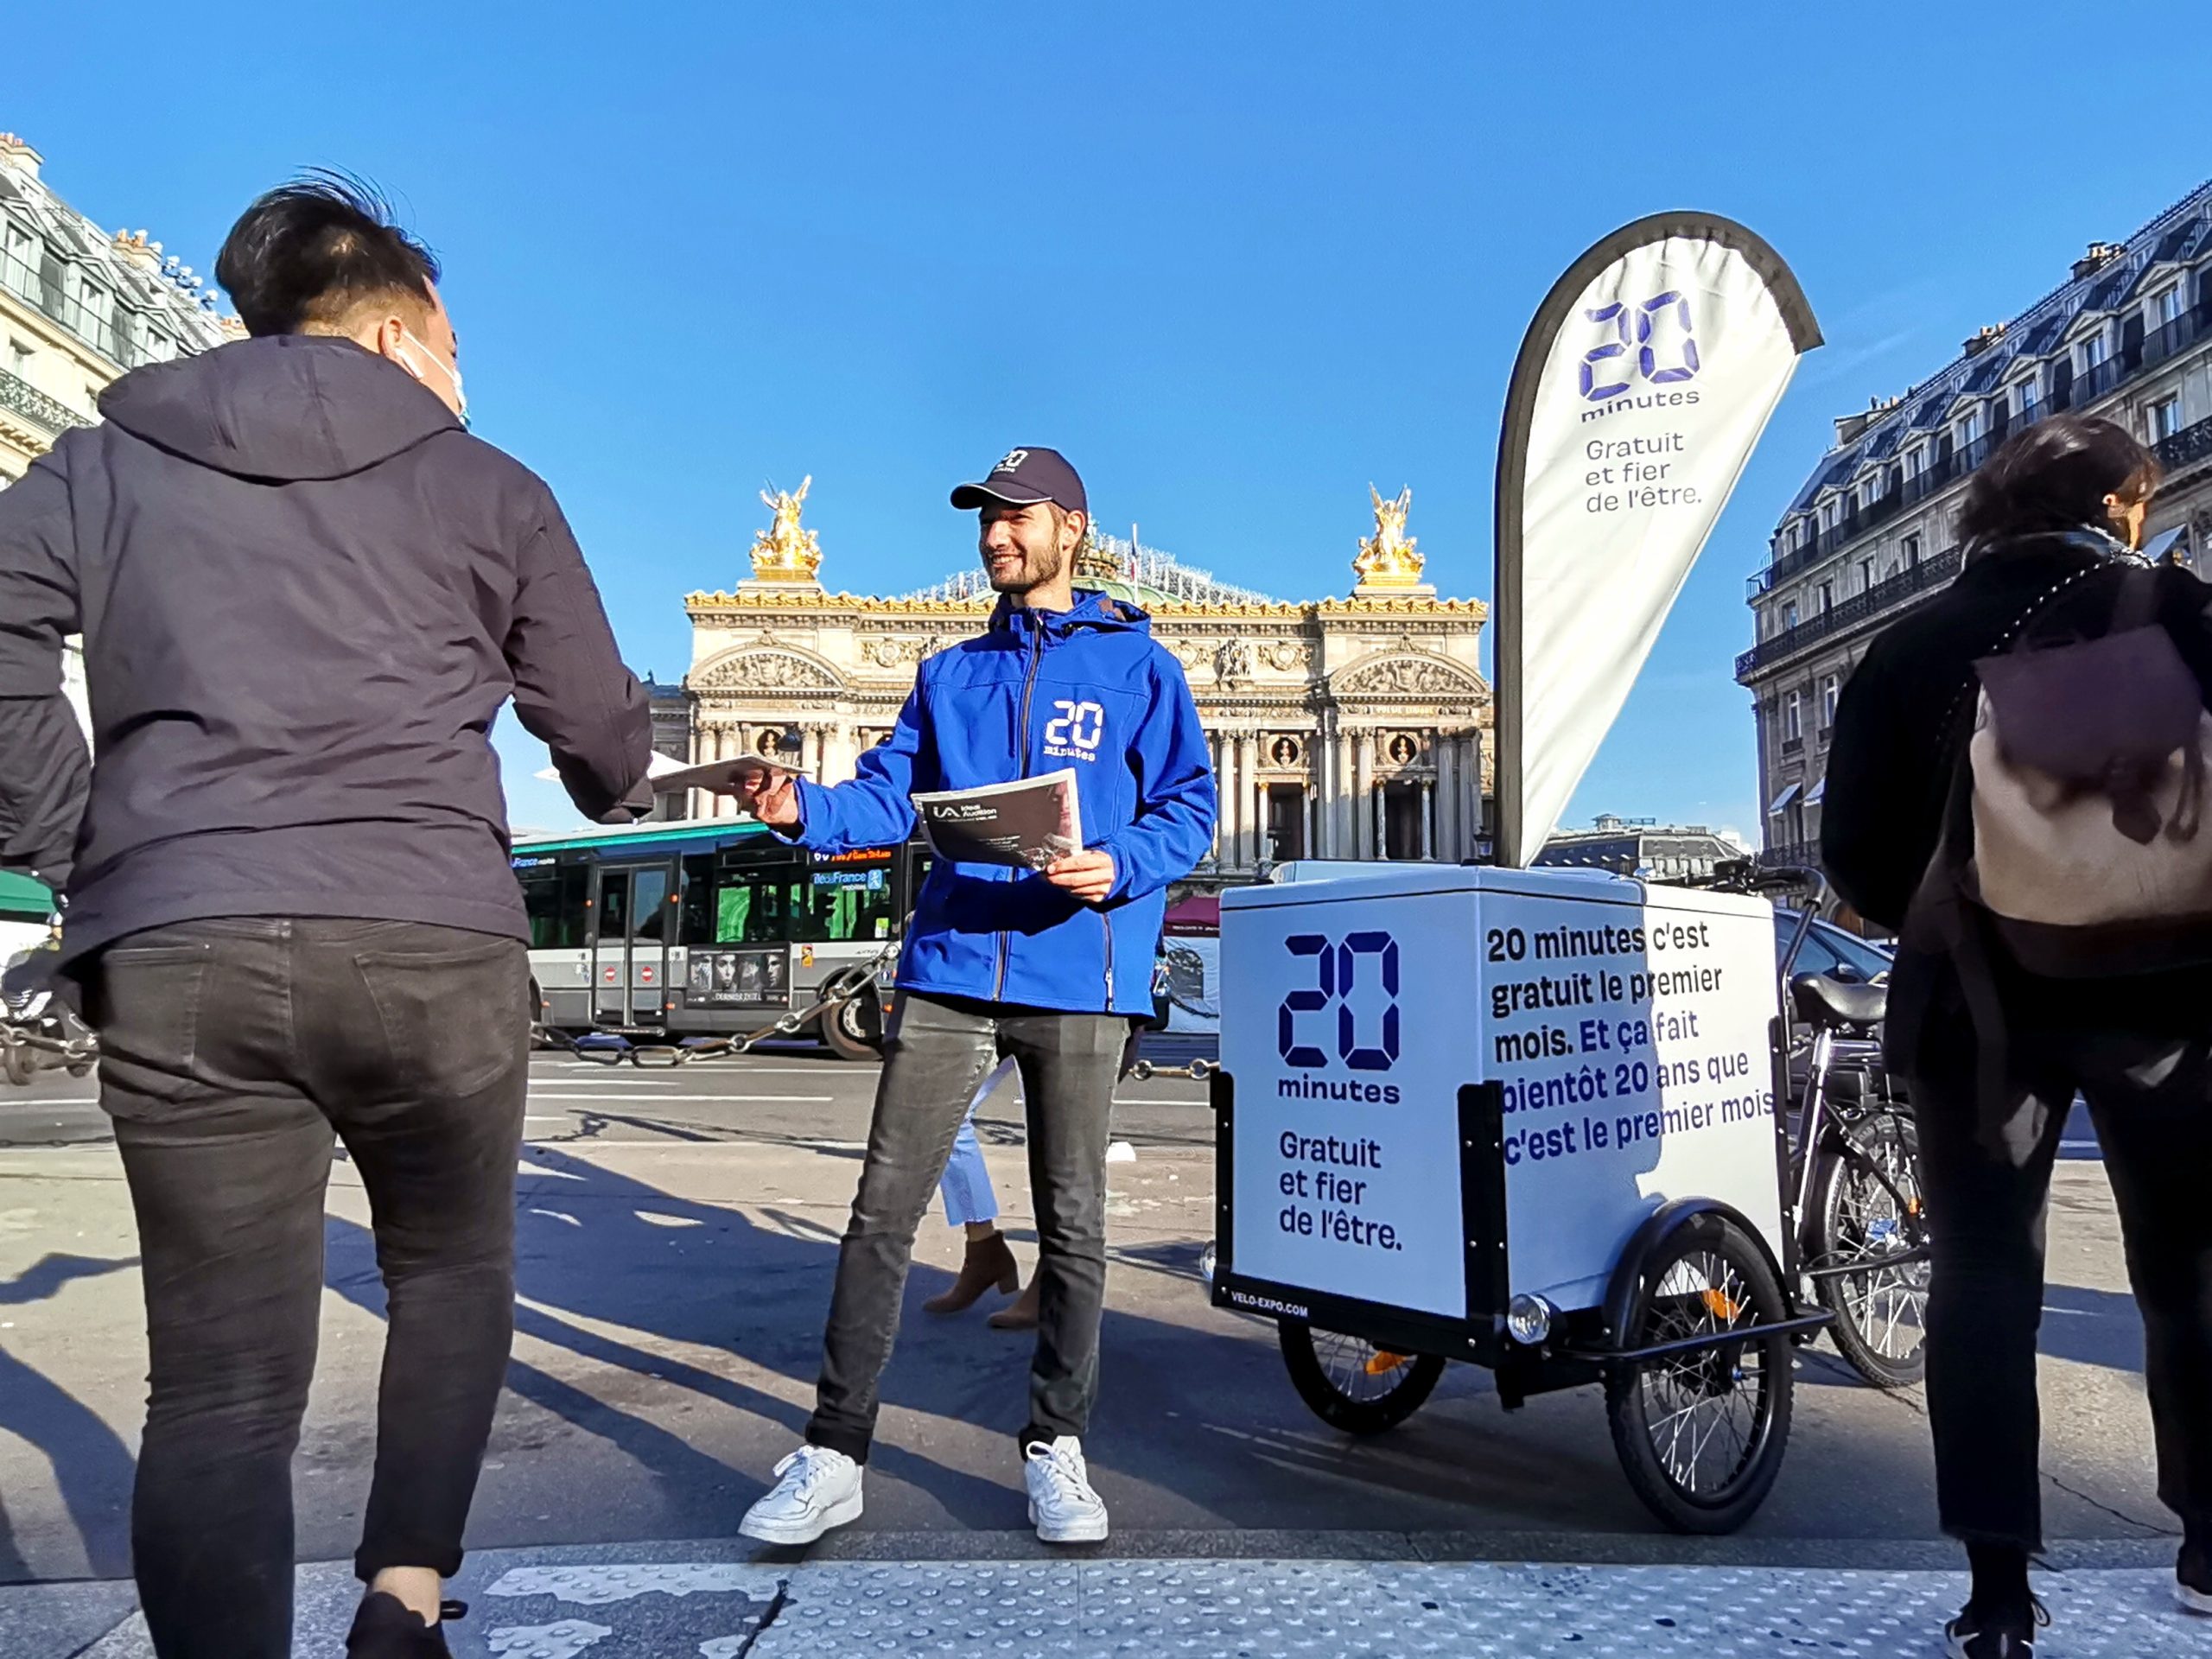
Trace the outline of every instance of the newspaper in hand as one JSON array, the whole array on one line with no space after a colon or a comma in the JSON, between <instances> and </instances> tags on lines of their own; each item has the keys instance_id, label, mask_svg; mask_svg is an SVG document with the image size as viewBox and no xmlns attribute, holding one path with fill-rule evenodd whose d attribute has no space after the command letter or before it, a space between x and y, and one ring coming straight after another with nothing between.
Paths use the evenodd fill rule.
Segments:
<instances>
[{"instance_id":1,"label":"newspaper in hand","mask_svg":"<svg viewBox=\"0 0 2212 1659\"><path fill-rule=\"evenodd\" d=\"M925 836L936 856L952 861L992 864L1038 870L1084 849L1077 773L1071 767L1036 777L971 789L914 794L912 798Z\"/></svg>"}]
</instances>

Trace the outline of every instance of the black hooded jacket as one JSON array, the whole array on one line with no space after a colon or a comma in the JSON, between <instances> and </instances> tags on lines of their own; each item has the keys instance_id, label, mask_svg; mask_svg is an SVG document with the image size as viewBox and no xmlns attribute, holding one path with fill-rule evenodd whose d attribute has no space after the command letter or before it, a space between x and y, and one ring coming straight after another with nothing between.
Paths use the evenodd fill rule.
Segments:
<instances>
[{"instance_id":1,"label":"black hooded jacket","mask_svg":"<svg viewBox=\"0 0 2212 1659\"><path fill-rule=\"evenodd\" d=\"M526 938L490 728L509 696L524 728L547 742L575 804L596 819L640 797L652 742L647 701L620 658L594 585L549 488L527 468L464 430L441 401L397 366L343 339L272 335L130 373L105 392L100 425L70 432L0 499L0 867L26 868L67 891L65 951L73 958L148 926L218 916L340 916L414 920ZM95 755L87 795L59 687L61 638L83 634Z\"/></svg>"}]
</instances>

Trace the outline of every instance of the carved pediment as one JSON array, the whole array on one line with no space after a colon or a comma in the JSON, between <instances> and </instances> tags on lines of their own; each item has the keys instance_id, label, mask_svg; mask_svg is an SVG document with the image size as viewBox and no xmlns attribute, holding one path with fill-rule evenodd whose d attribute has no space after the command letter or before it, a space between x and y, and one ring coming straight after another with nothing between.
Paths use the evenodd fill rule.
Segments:
<instances>
[{"instance_id":1,"label":"carved pediment","mask_svg":"<svg viewBox=\"0 0 2212 1659\"><path fill-rule=\"evenodd\" d=\"M1338 695L1478 697L1486 694L1480 678L1456 663L1437 655L1420 654L1395 654L1351 666L1334 677L1331 689Z\"/></svg>"},{"instance_id":2,"label":"carved pediment","mask_svg":"<svg viewBox=\"0 0 2212 1659\"><path fill-rule=\"evenodd\" d=\"M842 687L841 677L827 665L811 657L796 652L776 649L745 649L711 663L690 677L688 683L695 690L748 691L753 690L794 691L836 690Z\"/></svg>"}]
</instances>

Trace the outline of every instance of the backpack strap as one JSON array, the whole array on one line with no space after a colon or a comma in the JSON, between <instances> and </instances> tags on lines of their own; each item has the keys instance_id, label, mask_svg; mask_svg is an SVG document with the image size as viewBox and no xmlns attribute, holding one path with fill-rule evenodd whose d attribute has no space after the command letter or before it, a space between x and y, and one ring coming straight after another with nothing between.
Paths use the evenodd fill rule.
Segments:
<instances>
[{"instance_id":1,"label":"backpack strap","mask_svg":"<svg viewBox=\"0 0 2212 1659\"><path fill-rule=\"evenodd\" d=\"M2124 576L2112 620L2111 631L2115 633L2129 632L2152 626L2157 620L2158 594L2158 572L2155 566L2143 565L2128 569Z\"/></svg>"},{"instance_id":2,"label":"backpack strap","mask_svg":"<svg viewBox=\"0 0 2212 1659\"><path fill-rule=\"evenodd\" d=\"M1996 656L2008 648L2025 629L2083 578L2109 567L2107 562L2101 561L2080 567L2051 584L2031 601L1980 657ZM1938 729L1948 735L1955 732L1962 712L1979 688L1979 678L1970 669L1967 676L1953 699Z\"/></svg>"}]
</instances>

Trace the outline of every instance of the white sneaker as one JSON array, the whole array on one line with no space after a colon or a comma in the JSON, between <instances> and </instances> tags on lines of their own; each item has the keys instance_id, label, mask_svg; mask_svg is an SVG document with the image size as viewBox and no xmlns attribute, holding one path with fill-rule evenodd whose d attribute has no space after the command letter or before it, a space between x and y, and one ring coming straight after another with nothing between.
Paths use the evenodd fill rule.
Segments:
<instances>
[{"instance_id":1,"label":"white sneaker","mask_svg":"<svg viewBox=\"0 0 2212 1659\"><path fill-rule=\"evenodd\" d=\"M1089 1484L1079 1439L1064 1435L1050 1445L1033 1444L1027 1452L1025 1473L1029 1497L1028 1516L1041 1541L1050 1543L1096 1542L1109 1536L1106 1505Z\"/></svg>"},{"instance_id":2,"label":"white sneaker","mask_svg":"<svg viewBox=\"0 0 2212 1659\"><path fill-rule=\"evenodd\" d=\"M855 1522L862 1514L862 1468L854 1459L830 1448L808 1444L788 1455L774 1467L779 1484L750 1508L738 1528L741 1535L772 1544L791 1546L811 1544L830 1529Z\"/></svg>"}]
</instances>

